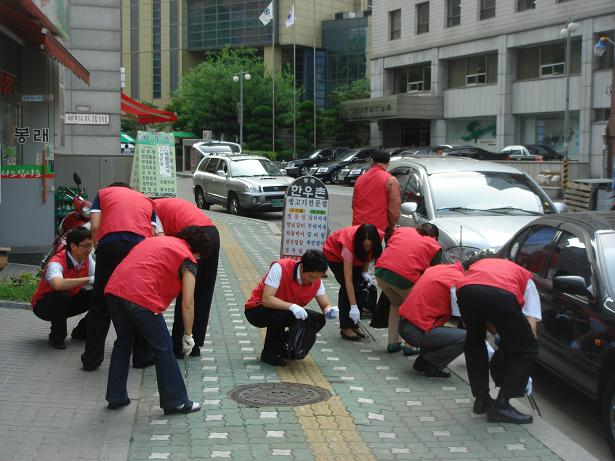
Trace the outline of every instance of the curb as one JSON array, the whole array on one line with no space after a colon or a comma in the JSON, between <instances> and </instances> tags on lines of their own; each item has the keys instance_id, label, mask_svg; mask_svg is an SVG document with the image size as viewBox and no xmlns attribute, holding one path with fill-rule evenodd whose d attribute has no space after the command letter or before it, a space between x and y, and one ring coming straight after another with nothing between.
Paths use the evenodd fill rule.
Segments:
<instances>
[{"instance_id":1,"label":"curb","mask_svg":"<svg viewBox=\"0 0 615 461\"><path fill-rule=\"evenodd\" d=\"M19 309L28 310L32 309L30 303L17 301L5 300L0 299L0 308Z\"/></svg>"}]
</instances>

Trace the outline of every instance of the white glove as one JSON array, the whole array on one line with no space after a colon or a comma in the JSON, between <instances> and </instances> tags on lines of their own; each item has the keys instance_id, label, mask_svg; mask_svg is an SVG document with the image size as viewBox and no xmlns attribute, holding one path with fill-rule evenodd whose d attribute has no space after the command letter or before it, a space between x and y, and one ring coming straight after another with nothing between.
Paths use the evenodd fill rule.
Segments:
<instances>
[{"instance_id":1,"label":"white glove","mask_svg":"<svg viewBox=\"0 0 615 461\"><path fill-rule=\"evenodd\" d=\"M339 317L339 310L337 306L330 306L325 309L324 314L326 318L331 320Z\"/></svg>"},{"instance_id":2,"label":"white glove","mask_svg":"<svg viewBox=\"0 0 615 461\"><path fill-rule=\"evenodd\" d=\"M357 305L351 305L351 308L349 314L350 319L356 324L359 322L360 318L360 312Z\"/></svg>"},{"instance_id":3,"label":"white glove","mask_svg":"<svg viewBox=\"0 0 615 461\"><path fill-rule=\"evenodd\" d=\"M94 276L90 276L89 279L89 284L92 285L94 284L95 278Z\"/></svg>"},{"instance_id":4,"label":"white glove","mask_svg":"<svg viewBox=\"0 0 615 461\"><path fill-rule=\"evenodd\" d=\"M305 320L308 316L308 314L306 310L302 307L295 304L292 304L289 309L292 312L296 319L301 320Z\"/></svg>"},{"instance_id":5,"label":"white glove","mask_svg":"<svg viewBox=\"0 0 615 461\"><path fill-rule=\"evenodd\" d=\"M182 340L182 349L183 353L188 354L191 352L195 345L195 342L192 335L188 335L184 334Z\"/></svg>"},{"instance_id":6,"label":"white glove","mask_svg":"<svg viewBox=\"0 0 615 461\"><path fill-rule=\"evenodd\" d=\"M370 285L374 285L374 279L370 273L368 272L362 272L362 279Z\"/></svg>"}]
</instances>

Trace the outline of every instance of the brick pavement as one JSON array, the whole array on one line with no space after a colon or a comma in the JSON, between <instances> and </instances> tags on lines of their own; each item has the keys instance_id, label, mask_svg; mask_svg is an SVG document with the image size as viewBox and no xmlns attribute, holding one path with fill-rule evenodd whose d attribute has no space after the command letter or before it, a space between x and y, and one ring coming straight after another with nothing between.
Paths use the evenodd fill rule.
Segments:
<instances>
[{"instance_id":1,"label":"brick pavement","mask_svg":"<svg viewBox=\"0 0 615 461\"><path fill-rule=\"evenodd\" d=\"M247 460L269 457L293 460L438 460L461 459L486 460L510 459L525 460L552 460L560 458L523 427L490 424L471 413L471 396L468 385L455 375L447 380L425 378L410 371L413 358L385 353L386 337L383 330L372 330L377 339L356 343L340 339L337 322L327 323L309 357L277 370L257 360L262 346L262 333L244 320L243 302L279 252L279 239L265 222L218 213L210 213L220 228L223 248L208 335L200 358L191 358L187 383L189 396L203 404L203 411L188 415L164 416L158 405L154 369L139 371L131 369L129 393L134 404L115 412L106 409L104 398L109 350L103 367L95 373L84 373L78 367L83 344L69 341L67 351L50 350L46 343L48 325L24 310L2 309L0 371L0 461L17 459L184 460L224 459ZM332 397L327 402L299 407L250 408L235 403L227 395L235 385L264 382L297 382L314 384L330 390ZM333 277L325 281L329 298L336 303L338 287ZM164 314L168 322L172 321L172 309Z\"/></svg>"}]
</instances>

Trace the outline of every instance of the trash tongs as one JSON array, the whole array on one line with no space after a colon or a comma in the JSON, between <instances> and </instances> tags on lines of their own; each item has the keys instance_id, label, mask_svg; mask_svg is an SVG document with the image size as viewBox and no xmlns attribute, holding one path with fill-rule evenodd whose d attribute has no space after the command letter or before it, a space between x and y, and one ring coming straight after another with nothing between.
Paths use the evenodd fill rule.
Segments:
<instances>
[{"instance_id":1,"label":"trash tongs","mask_svg":"<svg viewBox=\"0 0 615 461\"><path fill-rule=\"evenodd\" d=\"M370 338L372 341L376 341L376 339L373 335L369 330L369 329L364 326L360 320L356 325L361 333L366 337Z\"/></svg>"},{"instance_id":2,"label":"trash tongs","mask_svg":"<svg viewBox=\"0 0 615 461\"><path fill-rule=\"evenodd\" d=\"M184 376L187 380L188 376L188 353L184 352Z\"/></svg>"}]
</instances>

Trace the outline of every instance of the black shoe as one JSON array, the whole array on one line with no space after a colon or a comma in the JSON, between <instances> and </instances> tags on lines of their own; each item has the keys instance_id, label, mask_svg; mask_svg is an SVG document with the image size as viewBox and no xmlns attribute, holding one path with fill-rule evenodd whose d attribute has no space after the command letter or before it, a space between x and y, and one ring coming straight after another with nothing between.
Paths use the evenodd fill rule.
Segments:
<instances>
[{"instance_id":1,"label":"black shoe","mask_svg":"<svg viewBox=\"0 0 615 461\"><path fill-rule=\"evenodd\" d=\"M477 397L474 402L473 407L473 414L482 414L486 413L489 409L493 405L494 401L489 395L485 397Z\"/></svg>"},{"instance_id":2,"label":"black shoe","mask_svg":"<svg viewBox=\"0 0 615 461\"><path fill-rule=\"evenodd\" d=\"M429 377L446 378L450 378L450 372L439 369L435 366L425 361L423 357L419 355L415 361L413 365L414 370Z\"/></svg>"},{"instance_id":3,"label":"black shoe","mask_svg":"<svg viewBox=\"0 0 615 461\"><path fill-rule=\"evenodd\" d=\"M133 364L133 368L139 369L143 369L153 365L155 364L155 361L152 359L150 359L143 362L134 362Z\"/></svg>"},{"instance_id":4,"label":"black shoe","mask_svg":"<svg viewBox=\"0 0 615 461\"><path fill-rule=\"evenodd\" d=\"M94 365L90 363L86 362L85 357L85 353L81 355L82 369L82 370L87 371L89 372L94 371L100 366L100 363Z\"/></svg>"},{"instance_id":5,"label":"black shoe","mask_svg":"<svg viewBox=\"0 0 615 461\"><path fill-rule=\"evenodd\" d=\"M348 335L341 330L340 329L340 334L343 339L351 341L359 341L364 338L358 334L354 335Z\"/></svg>"},{"instance_id":6,"label":"black shoe","mask_svg":"<svg viewBox=\"0 0 615 461\"><path fill-rule=\"evenodd\" d=\"M200 357L201 353L200 351L200 347L195 345L189 355L192 357Z\"/></svg>"},{"instance_id":7,"label":"black shoe","mask_svg":"<svg viewBox=\"0 0 615 461\"><path fill-rule=\"evenodd\" d=\"M74 328L71 333L71 338L74 340L80 340L85 341L86 339L86 333L85 328L81 328L78 324L77 327Z\"/></svg>"},{"instance_id":8,"label":"black shoe","mask_svg":"<svg viewBox=\"0 0 615 461\"><path fill-rule=\"evenodd\" d=\"M261 361L273 366L286 366L287 364L286 360L285 360L278 354L277 354L270 352L262 351L260 359Z\"/></svg>"},{"instance_id":9,"label":"black shoe","mask_svg":"<svg viewBox=\"0 0 615 461\"><path fill-rule=\"evenodd\" d=\"M490 422L501 422L519 424L528 424L533 422L533 417L530 415L526 415L513 408L509 403L505 409L499 408L494 404L489 409L487 412L487 420Z\"/></svg>"},{"instance_id":10,"label":"black shoe","mask_svg":"<svg viewBox=\"0 0 615 461\"><path fill-rule=\"evenodd\" d=\"M64 340L59 340L61 341L54 340L51 338L49 338L48 343L52 348L60 350L66 349L66 345Z\"/></svg>"},{"instance_id":11,"label":"black shoe","mask_svg":"<svg viewBox=\"0 0 615 461\"><path fill-rule=\"evenodd\" d=\"M200 404L188 400L181 408L164 409L164 415L168 415L180 413L181 414L186 414L194 412L199 411L201 408Z\"/></svg>"},{"instance_id":12,"label":"black shoe","mask_svg":"<svg viewBox=\"0 0 615 461\"><path fill-rule=\"evenodd\" d=\"M107 407L112 410L115 410L121 408L130 404L132 400L128 399L124 401L114 402L109 401Z\"/></svg>"}]
</instances>

